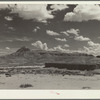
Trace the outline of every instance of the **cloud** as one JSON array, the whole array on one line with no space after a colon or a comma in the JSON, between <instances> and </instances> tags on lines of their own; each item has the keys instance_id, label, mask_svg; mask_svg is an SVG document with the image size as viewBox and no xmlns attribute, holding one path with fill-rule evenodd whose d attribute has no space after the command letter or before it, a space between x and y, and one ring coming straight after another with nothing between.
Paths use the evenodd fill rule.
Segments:
<instances>
[{"instance_id":1,"label":"cloud","mask_svg":"<svg viewBox=\"0 0 100 100\"><path fill-rule=\"evenodd\" d=\"M35 41L37 42L30 44L33 46L39 49L44 50L48 50L47 44L45 43L40 42L42 41Z\"/></svg>"},{"instance_id":2,"label":"cloud","mask_svg":"<svg viewBox=\"0 0 100 100\"><path fill-rule=\"evenodd\" d=\"M5 19L8 21L12 21L13 19L13 18L9 16L5 16Z\"/></svg>"},{"instance_id":3,"label":"cloud","mask_svg":"<svg viewBox=\"0 0 100 100\"><path fill-rule=\"evenodd\" d=\"M53 50L56 51L66 52L66 49L63 49L61 45L59 45L55 47L54 46Z\"/></svg>"},{"instance_id":4,"label":"cloud","mask_svg":"<svg viewBox=\"0 0 100 100\"><path fill-rule=\"evenodd\" d=\"M73 52L83 53L83 51L81 50L72 50L68 49L69 45L68 46L67 44L63 46L59 45L55 47L52 49L50 50L55 51L59 51L65 53L75 53ZM67 46L66 48L64 47Z\"/></svg>"},{"instance_id":5,"label":"cloud","mask_svg":"<svg viewBox=\"0 0 100 100\"><path fill-rule=\"evenodd\" d=\"M15 28L13 27L8 27L9 30L15 31Z\"/></svg>"},{"instance_id":6,"label":"cloud","mask_svg":"<svg viewBox=\"0 0 100 100\"><path fill-rule=\"evenodd\" d=\"M64 37L63 39L59 38L54 38L58 41L66 42L67 41Z\"/></svg>"},{"instance_id":7,"label":"cloud","mask_svg":"<svg viewBox=\"0 0 100 100\"><path fill-rule=\"evenodd\" d=\"M7 49L5 50L10 50L10 48L8 47L4 47Z\"/></svg>"},{"instance_id":8,"label":"cloud","mask_svg":"<svg viewBox=\"0 0 100 100\"><path fill-rule=\"evenodd\" d=\"M22 37L24 38L14 38L13 41L22 41L20 42L30 41L31 39L27 37Z\"/></svg>"},{"instance_id":9,"label":"cloud","mask_svg":"<svg viewBox=\"0 0 100 100\"><path fill-rule=\"evenodd\" d=\"M70 8L65 4L52 4L54 5L50 6L51 10L52 8L54 12L55 11L60 10L60 11L65 9L68 8Z\"/></svg>"},{"instance_id":10,"label":"cloud","mask_svg":"<svg viewBox=\"0 0 100 100\"><path fill-rule=\"evenodd\" d=\"M66 30L68 31L63 34L67 34L65 33L70 34L71 34L75 35L74 40L81 41L89 41L91 40L87 37L84 37L79 35L80 30L79 29L75 29L71 28L70 30Z\"/></svg>"},{"instance_id":11,"label":"cloud","mask_svg":"<svg viewBox=\"0 0 100 100\"><path fill-rule=\"evenodd\" d=\"M61 34L58 33L50 30L46 30L46 32L47 34L53 36L57 36Z\"/></svg>"},{"instance_id":12,"label":"cloud","mask_svg":"<svg viewBox=\"0 0 100 100\"><path fill-rule=\"evenodd\" d=\"M100 44L98 43L94 43L93 41L89 41L87 42L88 46L89 47L84 46L83 49L73 50L68 49L69 47L69 45L68 44L60 45L57 46L52 48L48 48L47 44L45 43L40 42L42 41L37 41L31 44L31 45L35 47L36 48L43 50L52 51L59 51L65 53L76 53L74 52L80 53L84 53L96 55L100 55Z\"/></svg>"},{"instance_id":13,"label":"cloud","mask_svg":"<svg viewBox=\"0 0 100 100\"><path fill-rule=\"evenodd\" d=\"M69 46L70 45L66 44L65 43L64 48L68 48Z\"/></svg>"},{"instance_id":14,"label":"cloud","mask_svg":"<svg viewBox=\"0 0 100 100\"><path fill-rule=\"evenodd\" d=\"M54 47L51 49L48 50L54 51L58 51L68 53L69 51L68 47L70 46L67 44L63 45L59 45L55 47Z\"/></svg>"},{"instance_id":15,"label":"cloud","mask_svg":"<svg viewBox=\"0 0 100 100\"><path fill-rule=\"evenodd\" d=\"M100 6L95 4L89 4L91 5L87 4L88 5L84 4L83 5L81 4L79 5L78 5L74 8L73 12L70 12L65 15L64 20L65 21L75 21L79 22L91 20L96 20L100 21Z\"/></svg>"},{"instance_id":16,"label":"cloud","mask_svg":"<svg viewBox=\"0 0 100 100\"><path fill-rule=\"evenodd\" d=\"M51 11L48 11L47 8L47 4L8 4L10 5L4 4L0 4L0 9L6 9L6 8L11 10L11 13L16 13L21 17L24 19L28 19L26 20L30 19L34 19L38 21L45 22L47 22L44 20L48 19L52 19L54 17L51 13ZM6 15L5 19L10 21L11 19L12 21L11 17L7 16Z\"/></svg>"},{"instance_id":17,"label":"cloud","mask_svg":"<svg viewBox=\"0 0 100 100\"><path fill-rule=\"evenodd\" d=\"M86 37L80 36L75 36L75 38L74 39L78 41L89 41L90 39Z\"/></svg>"},{"instance_id":18,"label":"cloud","mask_svg":"<svg viewBox=\"0 0 100 100\"><path fill-rule=\"evenodd\" d=\"M0 40L0 42L13 42L13 40L11 39L8 39L4 40Z\"/></svg>"},{"instance_id":19,"label":"cloud","mask_svg":"<svg viewBox=\"0 0 100 100\"><path fill-rule=\"evenodd\" d=\"M95 43L92 41L88 41L87 43L89 47L84 46L84 48L85 52L91 54L96 55L100 55L100 44L99 43Z\"/></svg>"},{"instance_id":20,"label":"cloud","mask_svg":"<svg viewBox=\"0 0 100 100\"><path fill-rule=\"evenodd\" d=\"M69 35L66 31L61 31L63 32L59 32L65 34L66 36L70 36Z\"/></svg>"},{"instance_id":21,"label":"cloud","mask_svg":"<svg viewBox=\"0 0 100 100\"><path fill-rule=\"evenodd\" d=\"M47 5L45 4L17 4L14 8L13 6L12 13L18 13L20 17L22 17L24 19L35 19L39 21L42 21L47 19L51 19L55 16L51 15L51 12L46 9L47 7Z\"/></svg>"},{"instance_id":22,"label":"cloud","mask_svg":"<svg viewBox=\"0 0 100 100\"><path fill-rule=\"evenodd\" d=\"M23 37L21 38L13 38L2 40L0 40L0 42L16 42L14 41L26 42L33 40L32 39L27 37Z\"/></svg>"},{"instance_id":23,"label":"cloud","mask_svg":"<svg viewBox=\"0 0 100 100\"><path fill-rule=\"evenodd\" d=\"M36 32L41 28L37 26L33 31L34 32Z\"/></svg>"},{"instance_id":24,"label":"cloud","mask_svg":"<svg viewBox=\"0 0 100 100\"><path fill-rule=\"evenodd\" d=\"M50 51L55 51L68 52L69 50L68 49L69 45L67 44L66 44L62 46L63 45L59 45L57 46L52 48L48 48L47 43L42 43L41 41L37 41L31 44L31 45L38 49Z\"/></svg>"},{"instance_id":25,"label":"cloud","mask_svg":"<svg viewBox=\"0 0 100 100\"><path fill-rule=\"evenodd\" d=\"M36 27L33 31L33 32L37 32L37 31Z\"/></svg>"},{"instance_id":26,"label":"cloud","mask_svg":"<svg viewBox=\"0 0 100 100\"><path fill-rule=\"evenodd\" d=\"M72 34L76 36L80 35L77 33L79 33L79 29L75 29L71 28L70 30L67 30L67 33Z\"/></svg>"},{"instance_id":27,"label":"cloud","mask_svg":"<svg viewBox=\"0 0 100 100\"><path fill-rule=\"evenodd\" d=\"M37 26L36 29L40 29L41 28Z\"/></svg>"},{"instance_id":28,"label":"cloud","mask_svg":"<svg viewBox=\"0 0 100 100\"><path fill-rule=\"evenodd\" d=\"M66 31L62 31L59 33L62 33L66 35L66 36L70 36L70 34L77 36L79 36L78 32L79 33L80 32L79 29L76 29L72 28Z\"/></svg>"},{"instance_id":29,"label":"cloud","mask_svg":"<svg viewBox=\"0 0 100 100\"><path fill-rule=\"evenodd\" d=\"M99 43L95 43L92 41L88 41L88 45L94 47L98 47L100 44Z\"/></svg>"}]
</instances>

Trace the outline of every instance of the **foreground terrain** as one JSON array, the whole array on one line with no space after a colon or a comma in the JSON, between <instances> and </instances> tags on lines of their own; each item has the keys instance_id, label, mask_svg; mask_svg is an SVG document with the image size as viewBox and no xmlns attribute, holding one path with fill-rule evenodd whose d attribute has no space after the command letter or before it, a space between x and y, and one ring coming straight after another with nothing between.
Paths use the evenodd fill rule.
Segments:
<instances>
[{"instance_id":1,"label":"foreground terrain","mask_svg":"<svg viewBox=\"0 0 100 100\"><path fill-rule=\"evenodd\" d=\"M43 68L43 66L18 66L17 68L9 67L4 68L0 68L0 89L100 89L100 70L88 71L71 70L64 69L50 68Z\"/></svg>"}]
</instances>

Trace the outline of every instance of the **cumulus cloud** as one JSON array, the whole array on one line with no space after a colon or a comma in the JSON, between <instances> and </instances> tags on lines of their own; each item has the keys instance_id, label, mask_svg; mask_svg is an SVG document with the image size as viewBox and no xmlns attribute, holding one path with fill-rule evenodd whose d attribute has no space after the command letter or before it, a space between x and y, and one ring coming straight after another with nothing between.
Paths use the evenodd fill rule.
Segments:
<instances>
[{"instance_id":1,"label":"cumulus cloud","mask_svg":"<svg viewBox=\"0 0 100 100\"><path fill-rule=\"evenodd\" d=\"M64 53L72 53L76 52L81 53L87 53L83 51L86 51L84 50L72 50L68 49L69 47L69 45L68 44L60 45L56 46L52 48L48 48L46 43L42 43L41 41L37 41L31 44L31 45L37 48L42 50L53 51L58 51Z\"/></svg>"},{"instance_id":2,"label":"cumulus cloud","mask_svg":"<svg viewBox=\"0 0 100 100\"><path fill-rule=\"evenodd\" d=\"M87 37L79 36L75 36L75 38L74 39L78 41L88 41L91 40Z\"/></svg>"},{"instance_id":3,"label":"cumulus cloud","mask_svg":"<svg viewBox=\"0 0 100 100\"><path fill-rule=\"evenodd\" d=\"M4 18L8 21L12 21L13 19L13 18L9 16L5 16Z\"/></svg>"},{"instance_id":4,"label":"cumulus cloud","mask_svg":"<svg viewBox=\"0 0 100 100\"><path fill-rule=\"evenodd\" d=\"M82 35L79 35L80 30L79 29L75 29L71 28L70 30L66 30L68 31L63 34L67 34L65 33L69 34L73 34L75 36L74 39L74 40L81 41L90 41L90 38L81 36Z\"/></svg>"},{"instance_id":5,"label":"cumulus cloud","mask_svg":"<svg viewBox=\"0 0 100 100\"><path fill-rule=\"evenodd\" d=\"M41 28L37 26L33 31L34 32L36 32Z\"/></svg>"},{"instance_id":6,"label":"cumulus cloud","mask_svg":"<svg viewBox=\"0 0 100 100\"><path fill-rule=\"evenodd\" d=\"M65 43L64 48L68 48L69 46L70 45L66 44Z\"/></svg>"},{"instance_id":7,"label":"cumulus cloud","mask_svg":"<svg viewBox=\"0 0 100 100\"><path fill-rule=\"evenodd\" d=\"M46 32L47 34L53 36L57 36L61 34L58 33L50 30L46 30Z\"/></svg>"},{"instance_id":8,"label":"cumulus cloud","mask_svg":"<svg viewBox=\"0 0 100 100\"><path fill-rule=\"evenodd\" d=\"M4 47L7 49L5 50L10 50L10 48L8 47Z\"/></svg>"},{"instance_id":9,"label":"cumulus cloud","mask_svg":"<svg viewBox=\"0 0 100 100\"><path fill-rule=\"evenodd\" d=\"M40 42L42 41L35 41L37 42L30 44L33 46L39 49L44 50L48 50L47 44L45 43Z\"/></svg>"},{"instance_id":10,"label":"cumulus cloud","mask_svg":"<svg viewBox=\"0 0 100 100\"><path fill-rule=\"evenodd\" d=\"M63 49L61 45L59 45L55 47L52 49L56 51L66 52L66 49Z\"/></svg>"},{"instance_id":11,"label":"cumulus cloud","mask_svg":"<svg viewBox=\"0 0 100 100\"><path fill-rule=\"evenodd\" d=\"M66 36L70 36L69 35L66 31L61 31L63 32L59 32L65 34Z\"/></svg>"},{"instance_id":12,"label":"cumulus cloud","mask_svg":"<svg viewBox=\"0 0 100 100\"><path fill-rule=\"evenodd\" d=\"M63 45L59 45L57 46L52 48L48 48L47 43L42 43L41 41L37 41L31 44L31 45L38 49L50 51L55 51L68 52L69 50L68 49L69 45L67 44L66 44L62 46Z\"/></svg>"},{"instance_id":13,"label":"cumulus cloud","mask_svg":"<svg viewBox=\"0 0 100 100\"><path fill-rule=\"evenodd\" d=\"M70 12L65 15L64 20L65 21L75 21L79 22L91 20L99 20L100 22L100 6L95 4L89 4L91 5L87 4L81 4L77 5L74 9L73 12Z\"/></svg>"},{"instance_id":14,"label":"cumulus cloud","mask_svg":"<svg viewBox=\"0 0 100 100\"><path fill-rule=\"evenodd\" d=\"M68 47L70 46L67 44L63 44L65 45L59 45L55 47L52 47L54 48L48 50L57 51L68 53L69 51Z\"/></svg>"},{"instance_id":15,"label":"cumulus cloud","mask_svg":"<svg viewBox=\"0 0 100 100\"><path fill-rule=\"evenodd\" d=\"M95 43L92 41L88 41L88 45L94 47L98 47L100 44L99 43Z\"/></svg>"},{"instance_id":16,"label":"cumulus cloud","mask_svg":"<svg viewBox=\"0 0 100 100\"><path fill-rule=\"evenodd\" d=\"M41 28L37 26L36 29L40 29Z\"/></svg>"},{"instance_id":17,"label":"cumulus cloud","mask_svg":"<svg viewBox=\"0 0 100 100\"><path fill-rule=\"evenodd\" d=\"M79 33L79 29L75 29L71 28L70 30L67 30L67 33L72 34L76 36L80 35L77 33Z\"/></svg>"},{"instance_id":18,"label":"cumulus cloud","mask_svg":"<svg viewBox=\"0 0 100 100\"><path fill-rule=\"evenodd\" d=\"M70 8L65 4L54 4L50 7L54 10L53 11L61 10L60 11L65 9L68 8Z\"/></svg>"},{"instance_id":19,"label":"cumulus cloud","mask_svg":"<svg viewBox=\"0 0 100 100\"><path fill-rule=\"evenodd\" d=\"M67 41L64 37L63 39L59 38L54 38L58 41L66 42Z\"/></svg>"},{"instance_id":20,"label":"cumulus cloud","mask_svg":"<svg viewBox=\"0 0 100 100\"><path fill-rule=\"evenodd\" d=\"M25 19L35 19L39 21L42 21L48 19L48 18L51 19L53 18L53 15L51 15L51 12L46 9L47 5L45 4L18 4L13 8L12 13L18 13L20 17L24 18Z\"/></svg>"},{"instance_id":21,"label":"cumulus cloud","mask_svg":"<svg viewBox=\"0 0 100 100\"><path fill-rule=\"evenodd\" d=\"M87 42L88 46L89 47L84 46L84 51L85 49L86 53L97 55L100 55L100 44L98 43L94 43L93 41L89 41Z\"/></svg>"},{"instance_id":22,"label":"cumulus cloud","mask_svg":"<svg viewBox=\"0 0 100 100\"><path fill-rule=\"evenodd\" d=\"M52 48L48 48L47 44L45 43L40 42L42 41L37 41L31 44L31 45L37 48L42 50L53 51L57 51L65 53L72 53L76 52L81 53L88 53L85 48L84 46L84 50L79 50L81 49L75 50L71 50L69 49L69 45L68 44L60 45L56 46Z\"/></svg>"},{"instance_id":23,"label":"cumulus cloud","mask_svg":"<svg viewBox=\"0 0 100 100\"><path fill-rule=\"evenodd\" d=\"M72 50L68 49L69 45L68 47L66 44L67 48L64 48L65 44L64 46L59 45L55 47L51 50L58 51L65 53L76 53L74 52L80 53L84 53L84 51L82 50Z\"/></svg>"},{"instance_id":24,"label":"cumulus cloud","mask_svg":"<svg viewBox=\"0 0 100 100\"><path fill-rule=\"evenodd\" d=\"M47 8L47 4L8 4L10 5L4 4L0 4L0 9L6 9L7 8L11 10L11 13L18 13L18 15L24 19L34 19L38 21L45 22L46 19L52 19L54 17L51 13L51 11L49 11L45 8ZM7 16L6 15L5 19L10 21L11 19L12 21L11 17Z\"/></svg>"}]
</instances>

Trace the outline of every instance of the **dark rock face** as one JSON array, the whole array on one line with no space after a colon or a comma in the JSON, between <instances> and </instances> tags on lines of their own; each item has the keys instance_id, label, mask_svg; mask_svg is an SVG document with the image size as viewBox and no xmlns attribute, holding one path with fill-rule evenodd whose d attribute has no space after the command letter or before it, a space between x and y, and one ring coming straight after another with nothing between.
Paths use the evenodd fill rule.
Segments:
<instances>
[{"instance_id":1,"label":"dark rock face","mask_svg":"<svg viewBox=\"0 0 100 100\"><path fill-rule=\"evenodd\" d=\"M30 52L30 49L24 46L19 49L14 53L12 54L16 56L21 56L27 53L28 52Z\"/></svg>"},{"instance_id":2,"label":"dark rock face","mask_svg":"<svg viewBox=\"0 0 100 100\"><path fill-rule=\"evenodd\" d=\"M24 46L22 47L15 52L23 52L30 51L30 49Z\"/></svg>"},{"instance_id":3,"label":"dark rock face","mask_svg":"<svg viewBox=\"0 0 100 100\"><path fill-rule=\"evenodd\" d=\"M99 56L95 56L98 58L100 58L100 54Z\"/></svg>"},{"instance_id":4,"label":"dark rock face","mask_svg":"<svg viewBox=\"0 0 100 100\"><path fill-rule=\"evenodd\" d=\"M45 63L45 67L49 68L52 67L62 69L62 68L70 70L89 70L87 71L92 70L93 70L97 68L97 65L95 64L74 64L60 63Z\"/></svg>"}]
</instances>

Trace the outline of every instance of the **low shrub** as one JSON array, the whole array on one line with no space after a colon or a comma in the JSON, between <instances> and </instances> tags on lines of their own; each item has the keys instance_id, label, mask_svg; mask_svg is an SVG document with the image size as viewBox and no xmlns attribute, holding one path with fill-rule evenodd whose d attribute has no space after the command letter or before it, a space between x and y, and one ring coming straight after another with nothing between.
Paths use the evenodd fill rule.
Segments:
<instances>
[{"instance_id":1,"label":"low shrub","mask_svg":"<svg viewBox=\"0 0 100 100\"><path fill-rule=\"evenodd\" d=\"M91 87L82 87L82 89L91 89Z\"/></svg>"},{"instance_id":2,"label":"low shrub","mask_svg":"<svg viewBox=\"0 0 100 100\"><path fill-rule=\"evenodd\" d=\"M34 87L30 84L22 84L21 83L20 88L23 88Z\"/></svg>"}]
</instances>

